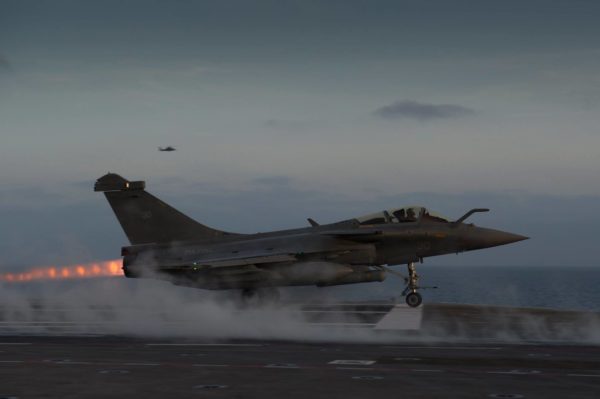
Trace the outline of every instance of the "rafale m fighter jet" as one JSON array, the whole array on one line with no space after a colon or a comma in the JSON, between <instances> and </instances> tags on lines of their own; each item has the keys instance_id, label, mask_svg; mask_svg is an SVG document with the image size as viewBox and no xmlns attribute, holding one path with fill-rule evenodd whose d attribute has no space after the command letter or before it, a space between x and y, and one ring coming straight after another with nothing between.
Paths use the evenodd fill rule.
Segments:
<instances>
[{"instance_id":1,"label":"rafale m fighter jet","mask_svg":"<svg viewBox=\"0 0 600 399\"><path fill-rule=\"evenodd\" d=\"M166 146L168 147L158 147L158 150L161 152L167 152L176 151L176 148L175 148L171 146Z\"/></svg>"},{"instance_id":2,"label":"rafale m fighter jet","mask_svg":"<svg viewBox=\"0 0 600 399\"><path fill-rule=\"evenodd\" d=\"M315 285L320 287L368 282L383 281L388 273L397 274L389 265L409 265L404 292L407 304L413 307L419 306L422 301L418 281L415 264L427 257L492 247L521 241L527 237L506 232L479 227L463 222L474 213L488 211L487 209L472 209L457 220L451 221L423 207L415 206L387 210L365 216L322 225L309 218L310 227L254 234L238 234L214 229L199 223L146 192L144 181L129 181L116 174L109 173L97 180L93 189L104 193L132 245L122 247L123 270L126 277L149 277L169 280L175 284L206 289L240 289L245 299L256 295L261 299L277 299L277 286Z\"/></svg>"}]
</instances>

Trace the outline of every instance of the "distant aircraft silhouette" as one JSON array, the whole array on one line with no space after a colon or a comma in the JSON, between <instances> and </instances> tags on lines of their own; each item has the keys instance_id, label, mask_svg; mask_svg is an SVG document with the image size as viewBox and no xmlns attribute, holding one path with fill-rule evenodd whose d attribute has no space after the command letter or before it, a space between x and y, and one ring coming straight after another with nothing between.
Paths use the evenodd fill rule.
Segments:
<instances>
[{"instance_id":1,"label":"distant aircraft silhouette","mask_svg":"<svg viewBox=\"0 0 600 399\"><path fill-rule=\"evenodd\" d=\"M168 147L158 147L158 150L162 152L167 152L176 151L176 149L175 148L171 146L166 146Z\"/></svg>"}]
</instances>

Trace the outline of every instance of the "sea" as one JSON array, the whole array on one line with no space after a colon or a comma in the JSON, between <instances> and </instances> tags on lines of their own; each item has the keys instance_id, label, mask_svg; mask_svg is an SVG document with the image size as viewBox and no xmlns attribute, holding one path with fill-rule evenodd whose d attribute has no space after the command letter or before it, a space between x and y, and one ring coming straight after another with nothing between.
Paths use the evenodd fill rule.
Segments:
<instances>
[{"instance_id":1,"label":"sea","mask_svg":"<svg viewBox=\"0 0 600 399\"><path fill-rule=\"evenodd\" d=\"M600 267L563 266L559 267L525 266L433 266L424 264L417 266L421 286L434 286L438 288L426 288L421 290L424 302L437 302L526 307L535 307L563 309L600 311ZM403 291L404 283L401 278L389 274L385 281L344 286L323 288L330 290L329 295L346 300L384 300L394 298L400 302L399 294ZM405 267L398 266L393 269L405 274Z\"/></svg>"},{"instance_id":2,"label":"sea","mask_svg":"<svg viewBox=\"0 0 600 399\"><path fill-rule=\"evenodd\" d=\"M417 264L417 270L424 303L452 303L522 307L534 307L573 310L600 311L600 267L563 266L559 267L522 266L447 266ZM118 295L122 298L144 295L170 295L188 297L192 301L203 301L208 298L229 299L240 294L236 291L209 292L192 288L173 286L169 283L139 279L128 279L120 276L75 280L34 282L30 283L0 284L0 301L9 294L34 299L59 297L67 292L77 292L83 296L94 291L94 300L101 304L109 299L103 296ZM299 303L332 302L395 301L403 304L402 292L405 286L403 279L390 273L384 281L318 288L313 286L305 287L283 287L279 289L283 300ZM406 274L406 266L394 266L393 270Z\"/></svg>"}]
</instances>

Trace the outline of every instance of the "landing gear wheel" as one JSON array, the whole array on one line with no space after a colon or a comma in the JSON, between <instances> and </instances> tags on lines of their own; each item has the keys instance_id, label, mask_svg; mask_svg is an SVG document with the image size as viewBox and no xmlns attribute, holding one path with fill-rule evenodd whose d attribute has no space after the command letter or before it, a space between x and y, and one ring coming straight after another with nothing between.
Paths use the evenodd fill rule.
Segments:
<instances>
[{"instance_id":1,"label":"landing gear wheel","mask_svg":"<svg viewBox=\"0 0 600 399\"><path fill-rule=\"evenodd\" d=\"M417 292L412 292L407 295L405 299L408 306L411 307L418 307L422 302L422 296Z\"/></svg>"}]
</instances>

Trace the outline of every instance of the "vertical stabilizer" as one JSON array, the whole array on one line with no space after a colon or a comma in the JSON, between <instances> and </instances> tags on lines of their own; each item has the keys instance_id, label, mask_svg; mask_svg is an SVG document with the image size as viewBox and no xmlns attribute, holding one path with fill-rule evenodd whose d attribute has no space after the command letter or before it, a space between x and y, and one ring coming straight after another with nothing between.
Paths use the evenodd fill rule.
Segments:
<instances>
[{"instance_id":1,"label":"vertical stabilizer","mask_svg":"<svg viewBox=\"0 0 600 399\"><path fill-rule=\"evenodd\" d=\"M150 243L165 243L179 241L201 241L214 239L222 236L231 234L202 225L145 191L145 181L135 181L131 182L114 173L108 173L97 180L94 186L94 191L100 191L104 193L129 240L132 245Z\"/></svg>"}]
</instances>

